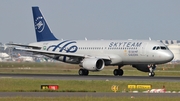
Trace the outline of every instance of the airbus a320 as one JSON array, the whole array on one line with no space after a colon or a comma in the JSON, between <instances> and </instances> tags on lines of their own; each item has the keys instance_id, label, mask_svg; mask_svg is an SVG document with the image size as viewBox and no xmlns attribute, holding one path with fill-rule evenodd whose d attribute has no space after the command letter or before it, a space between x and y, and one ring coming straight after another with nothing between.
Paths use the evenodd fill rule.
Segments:
<instances>
[{"instance_id":1,"label":"airbus a320","mask_svg":"<svg viewBox=\"0 0 180 101\"><path fill-rule=\"evenodd\" d=\"M44 18L39 9L39 7L32 7L33 16L37 42L31 43L29 45L15 44L15 43L10 45L12 45L18 46L27 47L29 48L18 48L21 50L41 54L46 56L66 63L77 64L81 67L79 70L78 74L81 75L88 75L90 70L91 71L99 71L103 70L105 66L116 66L119 68L115 69L114 68L113 74L116 76L122 76L124 72L121 68L122 66L126 65L130 65L135 68L141 71L145 72L149 72L148 76L152 77L155 75L154 71L156 67L157 64L163 64L169 62L173 59L174 55L173 54L167 47L167 46L160 42L151 40L59 40L53 35L48 26Z\"/></svg>"}]
</instances>

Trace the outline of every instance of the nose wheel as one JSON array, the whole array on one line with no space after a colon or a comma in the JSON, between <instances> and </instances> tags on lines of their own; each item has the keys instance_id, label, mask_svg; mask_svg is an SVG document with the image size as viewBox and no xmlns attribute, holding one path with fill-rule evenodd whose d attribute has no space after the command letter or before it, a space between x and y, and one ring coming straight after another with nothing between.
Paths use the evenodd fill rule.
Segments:
<instances>
[{"instance_id":1,"label":"nose wheel","mask_svg":"<svg viewBox=\"0 0 180 101\"><path fill-rule=\"evenodd\" d=\"M154 77L155 75L155 73L154 72L150 72L149 75L149 77Z\"/></svg>"},{"instance_id":2,"label":"nose wheel","mask_svg":"<svg viewBox=\"0 0 180 101\"><path fill-rule=\"evenodd\" d=\"M149 71L149 77L154 77L155 75L154 70L155 72L156 66L155 64L152 64L148 66L149 68L150 73Z\"/></svg>"},{"instance_id":3,"label":"nose wheel","mask_svg":"<svg viewBox=\"0 0 180 101\"><path fill-rule=\"evenodd\" d=\"M114 69L113 74L116 76L122 76L124 73L125 72L121 69Z\"/></svg>"}]
</instances>

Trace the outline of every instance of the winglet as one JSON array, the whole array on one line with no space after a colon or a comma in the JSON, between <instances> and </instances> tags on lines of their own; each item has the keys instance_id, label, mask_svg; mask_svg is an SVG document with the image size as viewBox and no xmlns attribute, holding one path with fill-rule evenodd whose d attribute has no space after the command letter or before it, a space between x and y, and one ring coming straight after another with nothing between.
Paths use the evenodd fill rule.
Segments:
<instances>
[{"instance_id":1,"label":"winglet","mask_svg":"<svg viewBox=\"0 0 180 101\"><path fill-rule=\"evenodd\" d=\"M34 24L36 35L37 42L44 41L48 41L57 40L57 39L50 30L44 18L39 9L39 7L32 7L32 11L34 20Z\"/></svg>"}]
</instances>

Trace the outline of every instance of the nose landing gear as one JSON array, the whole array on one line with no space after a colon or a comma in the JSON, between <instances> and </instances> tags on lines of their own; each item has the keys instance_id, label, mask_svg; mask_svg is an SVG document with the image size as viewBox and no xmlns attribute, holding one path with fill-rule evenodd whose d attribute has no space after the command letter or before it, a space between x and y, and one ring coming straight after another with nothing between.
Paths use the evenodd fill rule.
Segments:
<instances>
[{"instance_id":1,"label":"nose landing gear","mask_svg":"<svg viewBox=\"0 0 180 101\"><path fill-rule=\"evenodd\" d=\"M156 65L155 64L152 64L148 65L148 67L150 72L149 73L149 77L154 77L155 75L154 70L155 72Z\"/></svg>"}]
</instances>

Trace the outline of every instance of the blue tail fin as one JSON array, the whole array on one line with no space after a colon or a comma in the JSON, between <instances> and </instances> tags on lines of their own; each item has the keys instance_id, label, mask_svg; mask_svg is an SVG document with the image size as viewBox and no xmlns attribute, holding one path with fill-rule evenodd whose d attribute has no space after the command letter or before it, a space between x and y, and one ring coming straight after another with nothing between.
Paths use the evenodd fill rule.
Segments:
<instances>
[{"instance_id":1,"label":"blue tail fin","mask_svg":"<svg viewBox=\"0 0 180 101\"><path fill-rule=\"evenodd\" d=\"M48 41L57 40L57 39L53 34L53 32L52 34L44 18L39 9L39 7L32 7L32 11L34 20L35 31L36 33L37 42L44 41Z\"/></svg>"}]
</instances>

